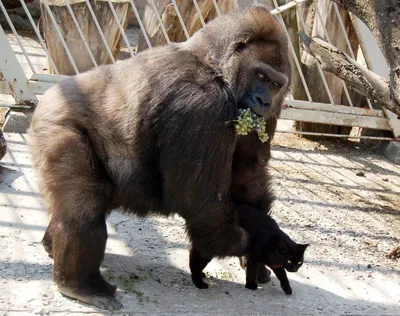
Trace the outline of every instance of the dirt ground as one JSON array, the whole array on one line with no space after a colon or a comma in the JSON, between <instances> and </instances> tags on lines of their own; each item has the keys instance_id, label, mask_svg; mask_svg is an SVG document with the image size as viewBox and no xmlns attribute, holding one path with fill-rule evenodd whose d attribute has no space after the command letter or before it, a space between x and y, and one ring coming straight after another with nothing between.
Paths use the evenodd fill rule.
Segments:
<instances>
[{"instance_id":1,"label":"dirt ground","mask_svg":"<svg viewBox=\"0 0 400 316\"><path fill-rule=\"evenodd\" d=\"M400 260L384 257L390 249L400 243L400 167L371 152L366 151L354 143L350 144L334 141L314 142L300 139L296 136L279 134L276 138L270 169L274 179L274 186L277 197L273 212L274 217L285 231L297 241L311 244L305 255L305 263L298 273L288 275L293 289L293 296L285 296L274 275L270 283L253 292L244 288L244 272L239 268L238 259L214 260L206 269L210 286L209 290L198 290L191 283L188 266L188 245L181 217L140 219L114 212L108 220L109 240L102 270L110 281L118 285L117 297L125 307L114 315L263 315L400 315ZM51 280L52 260L48 258L40 243L49 219L38 195L34 174L27 149L25 134L8 133L6 137L10 151L0 164L0 315L52 314L57 315L101 315L106 313L60 296Z\"/></svg>"}]
</instances>

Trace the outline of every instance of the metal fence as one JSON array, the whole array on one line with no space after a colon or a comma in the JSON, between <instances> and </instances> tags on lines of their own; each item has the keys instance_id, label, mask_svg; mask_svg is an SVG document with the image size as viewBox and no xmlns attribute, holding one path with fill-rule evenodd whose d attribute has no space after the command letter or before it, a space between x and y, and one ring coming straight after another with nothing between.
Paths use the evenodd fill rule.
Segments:
<instances>
[{"instance_id":1,"label":"metal fence","mask_svg":"<svg viewBox=\"0 0 400 316\"><path fill-rule=\"evenodd\" d=\"M33 104L37 101L37 97L54 84L68 77L61 75L49 50L49 43L43 38L42 31L32 16L25 0L19 0L33 31L31 37L18 33L8 11L0 0L0 10L8 24L10 31L5 31L0 25L0 94L8 94L13 96L17 104ZM291 93L287 98L286 103L280 119L302 122L316 123L391 131L395 138L400 137L400 123L396 116L388 110L374 109L370 101L366 101L365 108L355 107L347 85L342 81L344 93L348 106L335 104L327 78L326 74L317 63L318 74L329 99L329 103L314 102L311 92L302 68L302 63L295 49L296 43L292 38L289 47L293 62L293 68L305 92L306 100L295 100ZM104 4L108 4L112 16L121 35L122 47L128 57L134 56L137 37L140 35L148 47L152 47L149 32L145 27L143 19L143 14L138 7L139 0L100 0ZM81 41L82 49L88 56L94 67L98 66L90 41L77 17L77 12L72 7L78 2L86 6L110 62L114 64L118 61L106 36L105 26L100 24L93 7L97 1L89 0L58 0L57 5L62 5L66 8ZM328 30L326 28L317 2L326 0L288 0L286 4L279 6L277 0L270 0L274 7L272 12L284 26L285 32L289 35L289 29L282 18L285 11L292 9L296 10L296 16L303 31L308 30L299 3L314 1L316 10L316 19L320 21L320 26L323 31L321 35L330 42ZM79 62L76 55L72 53L61 27L57 21L52 10L53 0L41 0L41 9L48 17L54 31L75 74L79 74ZM138 27L132 30L126 30L126 16L122 19L115 5L124 1L133 13L136 19ZM167 29L163 22L163 18L157 7L158 0L147 0L146 5L152 9L158 23L159 29L166 43L170 42ZM338 7L334 3L334 11L337 16L341 32L350 53L350 57L355 58L355 53L352 48ZM346 135L321 133L301 132L291 131L298 134L354 138L392 139L391 137L376 137L362 136L358 134ZM190 37L188 27L185 23L176 1L170 0L186 39ZM200 0L186 0L192 1L198 18L202 27L206 23L199 4ZM248 6L249 2L257 3L259 1L248 1L232 0L234 10L242 10L244 1ZM368 55L368 49L364 49L363 54L368 66L373 69L371 59ZM218 16L222 14L217 0L211 0ZM360 43L363 43L363 32L358 32ZM354 28L361 22L354 17ZM53 74L48 70L52 69Z\"/></svg>"}]
</instances>

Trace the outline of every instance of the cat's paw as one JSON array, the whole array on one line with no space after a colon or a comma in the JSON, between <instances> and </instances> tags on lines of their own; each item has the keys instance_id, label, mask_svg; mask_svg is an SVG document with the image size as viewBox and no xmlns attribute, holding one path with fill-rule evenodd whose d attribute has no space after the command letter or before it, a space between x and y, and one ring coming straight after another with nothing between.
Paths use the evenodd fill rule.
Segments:
<instances>
[{"instance_id":1,"label":"cat's paw","mask_svg":"<svg viewBox=\"0 0 400 316\"><path fill-rule=\"evenodd\" d=\"M292 290L290 286L291 285L286 285L288 286L282 286L283 291L288 295L291 295L292 294Z\"/></svg>"},{"instance_id":2,"label":"cat's paw","mask_svg":"<svg viewBox=\"0 0 400 316\"><path fill-rule=\"evenodd\" d=\"M258 286L256 282L247 282L245 285L246 288L252 290L257 290Z\"/></svg>"}]
</instances>

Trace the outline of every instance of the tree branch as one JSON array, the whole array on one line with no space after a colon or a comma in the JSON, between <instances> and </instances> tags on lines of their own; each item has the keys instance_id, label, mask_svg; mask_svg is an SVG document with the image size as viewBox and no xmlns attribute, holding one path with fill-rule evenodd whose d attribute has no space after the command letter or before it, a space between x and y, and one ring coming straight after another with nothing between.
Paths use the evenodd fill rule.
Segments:
<instances>
[{"instance_id":1,"label":"tree branch","mask_svg":"<svg viewBox=\"0 0 400 316\"><path fill-rule=\"evenodd\" d=\"M400 105L400 6L396 0L330 0L344 9L352 13L365 23L369 29L370 29L383 53L390 69L390 96L395 102L398 108Z\"/></svg>"},{"instance_id":2,"label":"tree branch","mask_svg":"<svg viewBox=\"0 0 400 316\"><path fill-rule=\"evenodd\" d=\"M311 55L318 61L322 69L334 74L343 80L355 89L359 93L373 100L381 106L390 110L400 116L400 107L390 96L389 82L381 77L358 63L339 49L320 38L316 37L313 38L309 37L303 32L299 32L299 35L305 49Z\"/></svg>"}]
</instances>

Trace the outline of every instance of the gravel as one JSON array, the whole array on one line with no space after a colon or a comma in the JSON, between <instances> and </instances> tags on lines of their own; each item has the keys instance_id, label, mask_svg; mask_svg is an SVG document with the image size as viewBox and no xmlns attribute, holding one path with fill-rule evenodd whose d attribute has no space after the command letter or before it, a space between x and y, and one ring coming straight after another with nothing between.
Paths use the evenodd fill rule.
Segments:
<instances>
[{"instance_id":1,"label":"gravel","mask_svg":"<svg viewBox=\"0 0 400 316\"><path fill-rule=\"evenodd\" d=\"M389 250L400 244L400 168L380 156L362 149L354 149L355 144L332 141L314 142L289 135L279 136L274 140L273 158L270 167L277 199L272 214L284 230L296 241L311 244L306 252L304 265L297 274L288 274L294 294L286 297L274 275L271 282L252 292L244 288L245 276L236 258L212 261L205 270L210 286L209 290L197 290L190 280L188 261L188 246L183 219L177 216L168 218L152 217L141 219L114 211L107 221L109 238L102 270L106 278L118 285L117 297L124 305L124 309L112 315L144 314L151 315L297 315L301 314L328 315L356 314L361 315L399 315L400 305L400 277L399 260L384 257ZM104 315L100 311L61 296L51 279L52 261L45 253L40 242L49 219L38 193L34 174L27 150L25 134L6 133L9 151L0 164L0 315L45 315L49 314ZM365 176L356 176L361 171Z\"/></svg>"}]
</instances>

